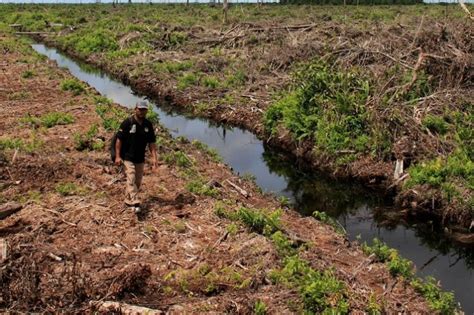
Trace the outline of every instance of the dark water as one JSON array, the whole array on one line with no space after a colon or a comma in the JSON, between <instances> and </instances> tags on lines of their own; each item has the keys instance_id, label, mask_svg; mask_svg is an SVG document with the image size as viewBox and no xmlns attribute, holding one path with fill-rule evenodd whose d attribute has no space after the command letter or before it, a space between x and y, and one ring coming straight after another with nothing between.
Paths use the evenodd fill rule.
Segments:
<instances>
[{"instance_id":1,"label":"dark water","mask_svg":"<svg viewBox=\"0 0 474 315\"><path fill-rule=\"evenodd\" d=\"M227 164L240 174L253 174L258 185L265 191L288 197L302 214L310 214L315 210L324 211L337 218L346 229L350 239L355 239L358 234L363 241L371 241L374 237L378 237L392 247L398 249L401 255L413 261L420 276L431 275L441 281L443 289L453 291L466 314L474 314L474 250L452 246L432 225L392 224L379 216L392 208L376 193L357 186L330 180L316 173L302 170L290 159L283 155L268 149L251 133L238 128L230 128L213 124L206 120L188 117L162 108L157 108L161 123L170 130L173 136L183 136L192 140L196 139L216 149ZM126 107L133 107L137 101L145 98L135 95L130 88L89 66L77 62L41 44L36 44L32 47L39 53L57 62L60 67L65 67L76 77L92 86L101 94Z\"/></svg>"}]
</instances>

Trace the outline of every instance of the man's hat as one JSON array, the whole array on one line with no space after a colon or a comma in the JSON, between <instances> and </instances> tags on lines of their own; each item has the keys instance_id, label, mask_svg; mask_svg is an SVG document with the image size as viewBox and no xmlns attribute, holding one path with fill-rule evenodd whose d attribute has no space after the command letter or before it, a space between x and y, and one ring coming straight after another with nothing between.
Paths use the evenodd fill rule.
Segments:
<instances>
[{"instance_id":1,"label":"man's hat","mask_svg":"<svg viewBox=\"0 0 474 315\"><path fill-rule=\"evenodd\" d=\"M140 101L136 103L136 108L141 109L148 109L148 103L145 101Z\"/></svg>"}]
</instances>

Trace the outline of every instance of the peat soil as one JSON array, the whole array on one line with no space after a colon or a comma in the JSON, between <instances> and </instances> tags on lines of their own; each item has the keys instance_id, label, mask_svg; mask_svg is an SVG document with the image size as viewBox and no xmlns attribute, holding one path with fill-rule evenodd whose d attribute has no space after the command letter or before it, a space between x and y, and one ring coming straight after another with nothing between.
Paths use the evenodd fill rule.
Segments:
<instances>
[{"instance_id":1,"label":"peat soil","mask_svg":"<svg viewBox=\"0 0 474 315\"><path fill-rule=\"evenodd\" d=\"M154 173L146 166L143 191L145 212L138 216L123 205L124 177L111 163L106 149L76 151L75 133L86 133L93 123L100 127L96 139L110 139L111 133L104 130L96 111L96 92L89 87L77 95L61 89L61 83L72 76L29 50L5 50L0 65L0 124L2 144L0 171L1 203L16 202L22 204L22 210L0 221L0 237L7 250L0 267L0 309L7 311L81 312L98 310L105 312L117 307L112 301L141 306L172 313L226 312L235 313L251 313L257 300L264 302L269 313L301 312L302 304L297 289L269 282L269 271L282 267L282 260L273 243L266 237L249 231L243 226L221 218L214 213L218 205L230 211L243 207L272 210L279 207L279 203L271 197L260 194L253 182L241 180L225 166L191 143L174 140L158 125L160 165ZM389 313L428 313L426 302L405 281L392 277L385 266L364 255L357 244L349 242L330 227L308 217L304 218L293 211L284 211L280 223L288 236L308 244L300 252L317 271L331 269L344 284L351 312L359 313L367 310L370 299L377 301ZM66 113L73 116L74 123L55 125L49 128L31 125L31 117L39 117L52 112ZM189 182L201 178L214 193L208 195L188 192ZM184 167L163 158L177 153L185 155L191 163ZM236 185L248 193L246 198Z\"/></svg>"},{"instance_id":2,"label":"peat soil","mask_svg":"<svg viewBox=\"0 0 474 315\"><path fill-rule=\"evenodd\" d=\"M104 70L144 94L196 115L209 118L217 122L243 127L253 132L271 145L287 151L313 167L337 178L350 178L395 192L397 204L414 216L435 218L456 231L465 233L474 218L469 207L448 201L438 189L425 185L408 190L402 190L403 183L410 177L402 175L402 180L394 179L395 161L401 159L408 166L451 153L455 146L451 137L440 137L423 127L422 118L429 113L443 113L447 104L461 104L473 100L472 24L461 19L439 22L433 17L424 16L422 20L414 16L399 23L376 23L372 25L359 21L351 25L324 16L315 20L283 25L277 21L235 22L224 29L216 26L211 27L164 25L154 25L158 37L153 42L154 50L117 60L111 59L107 53L81 54L72 47L62 43L60 39L76 31L67 29L53 36L41 37L41 41L64 50L68 53ZM391 152L384 158L367 154L359 154L354 162L341 165L336 162L337 156L314 151L314 143L311 139L298 141L283 127L271 136L264 126L264 114L274 99L292 83L291 73L299 63L314 59L331 60L340 67L364 67L373 78L378 78L374 98L368 106L379 128L390 129ZM156 71L156 64L186 63L191 60L194 65L192 70L225 82L225 70L231 66L240 69L245 75L245 83L238 87L209 87L202 84L192 84L180 88L179 74ZM432 94L415 96L408 107L402 100L387 107L380 105L382 98L407 93L417 93L424 76L428 76ZM147 35L141 32L124 33L118 41L121 50L125 51ZM177 31L185 34L187 41L171 48L165 39ZM395 76L387 77L387 69L403 69L410 79L401 84ZM463 188L460 195L467 200L472 192Z\"/></svg>"}]
</instances>

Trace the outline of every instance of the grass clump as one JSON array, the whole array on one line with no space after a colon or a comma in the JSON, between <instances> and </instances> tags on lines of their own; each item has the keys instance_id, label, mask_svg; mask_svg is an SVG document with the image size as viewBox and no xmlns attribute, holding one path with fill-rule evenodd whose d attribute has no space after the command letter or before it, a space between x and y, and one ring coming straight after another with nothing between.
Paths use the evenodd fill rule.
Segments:
<instances>
[{"instance_id":1,"label":"grass clump","mask_svg":"<svg viewBox=\"0 0 474 315\"><path fill-rule=\"evenodd\" d=\"M79 95L85 91L85 88L83 83L75 79L66 79L62 81L60 85L62 90L65 91L71 91L75 96Z\"/></svg>"},{"instance_id":2,"label":"grass clump","mask_svg":"<svg viewBox=\"0 0 474 315\"><path fill-rule=\"evenodd\" d=\"M50 128L57 125L65 125L70 124L74 122L74 118L71 114L67 113L57 112L53 112L42 116L41 119L41 124L47 128Z\"/></svg>"},{"instance_id":3,"label":"grass clump","mask_svg":"<svg viewBox=\"0 0 474 315\"><path fill-rule=\"evenodd\" d=\"M160 74L164 72L169 72L167 73L173 74L188 70L193 66L193 62L192 61L188 61L176 62L168 61L166 62L160 62L156 63L153 65L153 69L155 73Z\"/></svg>"},{"instance_id":4,"label":"grass clump","mask_svg":"<svg viewBox=\"0 0 474 315\"><path fill-rule=\"evenodd\" d=\"M268 214L261 210L253 209L242 207L237 211L234 212L228 211L222 206L218 205L215 210L216 215L220 217L226 218L235 221L240 221L251 230L257 233L261 234L270 235L281 229L280 228L280 224L281 210L276 210Z\"/></svg>"},{"instance_id":5,"label":"grass clump","mask_svg":"<svg viewBox=\"0 0 474 315\"><path fill-rule=\"evenodd\" d=\"M0 150L13 149L18 149L23 148L24 144L23 140L22 139L14 138L0 138Z\"/></svg>"},{"instance_id":6,"label":"grass clump","mask_svg":"<svg viewBox=\"0 0 474 315\"><path fill-rule=\"evenodd\" d=\"M265 303L263 301L259 300L257 301L256 301L254 305L253 312L256 315L266 315L267 313L267 307Z\"/></svg>"},{"instance_id":7,"label":"grass clump","mask_svg":"<svg viewBox=\"0 0 474 315\"><path fill-rule=\"evenodd\" d=\"M44 142L38 137L36 132L33 131L30 136L30 137L26 142L24 139L14 138L0 138L0 151L16 149L24 152L31 153L35 152L43 146Z\"/></svg>"},{"instance_id":8,"label":"grass clump","mask_svg":"<svg viewBox=\"0 0 474 315\"><path fill-rule=\"evenodd\" d=\"M207 76L202 79L202 85L203 85L208 88L213 89L215 89L219 87L219 82L218 78L211 76Z\"/></svg>"}]
</instances>

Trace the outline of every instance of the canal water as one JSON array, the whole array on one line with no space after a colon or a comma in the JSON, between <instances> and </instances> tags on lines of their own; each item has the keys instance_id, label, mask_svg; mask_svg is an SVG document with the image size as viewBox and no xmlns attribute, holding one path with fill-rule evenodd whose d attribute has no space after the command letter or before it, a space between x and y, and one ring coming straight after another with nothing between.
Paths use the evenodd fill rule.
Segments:
<instances>
[{"instance_id":1,"label":"canal water","mask_svg":"<svg viewBox=\"0 0 474 315\"><path fill-rule=\"evenodd\" d=\"M433 276L440 281L444 290L453 291L457 300L466 314L474 314L474 249L453 246L430 224L399 223L395 224L382 218L377 220L379 214L395 209L377 193L362 188L358 185L343 183L326 178L320 174L299 168L295 162L283 154L268 148L250 132L241 129L217 125L207 120L186 116L181 113L171 111L168 107L157 107L156 111L160 117L161 124L170 130L174 137L183 136L191 140L198 140L217 150L226 162L236 173L252 175L263 191L286 197L291 201L296 209L304 215L308 215L317 210L326 212L341 222L348 234L349 239L354 240L358 235L362 241L371 242L375 236L398 250L402 256L413 261L419 276ZM145 97L137 95L127 86L90 66L71 59L54 49L41 44L33 44L33 49L50 59L56 61L59 66L68 69L72 75L94 87L100 94L128 108L133 108L137 101L145 99Z\"/></svg>"}]
</instances>

